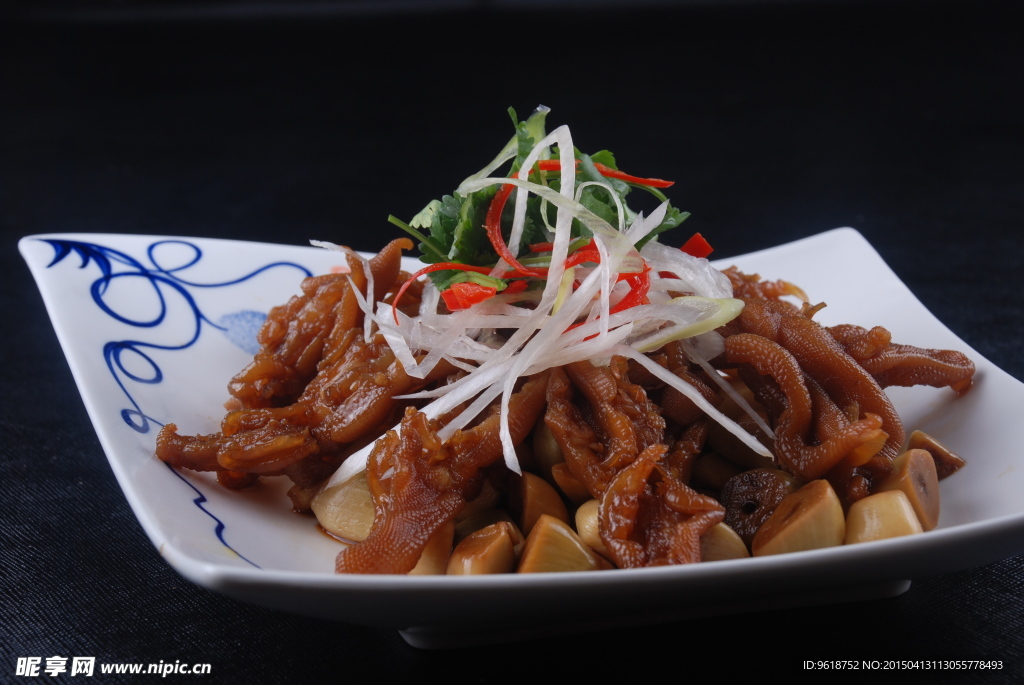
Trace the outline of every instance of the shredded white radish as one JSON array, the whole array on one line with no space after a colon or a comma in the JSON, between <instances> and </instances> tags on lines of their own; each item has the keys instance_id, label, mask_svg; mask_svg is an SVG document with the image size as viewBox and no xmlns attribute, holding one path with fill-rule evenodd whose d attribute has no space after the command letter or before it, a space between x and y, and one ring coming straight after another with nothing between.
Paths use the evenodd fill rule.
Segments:
<instances>
[{"instance_id":1,"label":"shredded white radish","mask_svg":"<svg viewBox=\"0 0 1024 685\"><path fill-rule=\"evenodd\" d=\"M674 388L693 401L701 410L728 430L752 450L761 455L770 458L774 457L769 450L741 427L718 410L704 399L697 389L641 353L628 346L622 345L615 348L615 353L633 359L661 380Z\"/></svg>"},{"instance_id":2,"label":"shredded white radish","mask_svg":"<svg viewBox=\"0 0 1024 685\"><path fill-rule=\"evenodd\" d=\"M638 213L626 228L627 210L614 192L620 227L614 227L579 202L579 191L597 182L582 183L576 191L572 136L564 125L540 140L524 161L522 168L531 169L537 160L550 158L550 147L557 146L560 152L559 190L524 179L489 176L503 163L514 156L514 148L506 148L491 164L462 183L456 193L466 195L489 186L511 184L517 188L509 248L516 256L524 231L527 197L532 194L555 209L551 255L543 291L534 290L507 297L500 295L461 311L439 313L440 295L430 282L425 285L420 314L412 318L381 303L374 313L360 300L368 319L373 320L410 376L424 378L443 359L469 372L453 383L405 396L433 400L422 410L433 419L467 402L469 406L438 432L443 441L471 423L491 402L501 398L500 431L505 463L512 472L521 473L508 423L509 401L518 379L557 366L583 360L604 363L614 355L629 357L695 402L706 413L760 455L771 456L770 452L748 433L706 401L697 390L644 355L673 340L703 335L737 316L743 303L733 298L730 280L705 261L648 240L640 251L635 247L664 221L668 203L664 203L646 217ZM591 232L600 260L595 264L566 269L573 220L578 220ZM612 309L631 289L619 280L620 274L637 274L650 271L649 303L612 313ZM330 482L343 482L363 468L372 444L348 458ZM494 341L492 330L511 330L512 334L497 347L482 340ZM500 260L491 273L500 276L509 266ZM692 346L691 358L702 364L698 346ZM514 307L514 302L532 302L533 308ZM709 374L719 376L708 364Z\"/></svg>"},{"instance_id":3,"label":"shredded white radish","mask_svg":"<svg viewBox=\"0 0 1024 685\"><path fill-rule=\"evenodd\" d=\"M351 276L347 276L347 280L352 290L356 297L358 305L364 313L364 341L369 343L372 337L372 333L374 321L372 314L372 305L364 295L360 289L356 287L352 280ZM350 259L357 259L361 264L367 281L366 286L366 291L371 297L374 292L374 280L372 271L368 260L351 250L347 250Z\"/></svg>"},{"instance_id":4,"label":"shredded white radish","mask_svg":"<svg viewBox=\"0 0 1024 685\"><path fill-rule=\"evenodd\" d=\"M753 419L756 426L765 432L767 436L774 440L775 433L764 419L754 409L750 402L744 397L712 367L708 360L716 357L720 352L709 354L701 343L710 339L718 341L723 349L725 345L722 336L713 331L683 342L683 350L688 358L703 370L736 404L745 414Z\"/></svg>"}]
</instances>

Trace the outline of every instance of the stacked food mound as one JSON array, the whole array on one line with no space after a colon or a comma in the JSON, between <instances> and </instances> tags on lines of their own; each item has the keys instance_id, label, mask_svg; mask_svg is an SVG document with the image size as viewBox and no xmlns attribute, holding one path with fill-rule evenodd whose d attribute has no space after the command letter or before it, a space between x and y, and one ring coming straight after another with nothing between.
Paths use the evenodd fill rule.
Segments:
<instances>
[{"instance_id":1,"label":"stacked food mound","mask_svg":"<svg viewBox=\"0 0 1024 685\"><path fill-rule=\"evenodd\" d=\"M791 284L710 266L708 243L697 233L678 250L659 243L656 236L686 220L662 193L671 182L624 173L607 150L588 156L575 148L568 127L545 131L545 107L523 121L513 118L517 133L490 164L408 222L389 219L407 233L368 260L346 248L322 244L343 254L348 267L303 281L301 294L271 311L258 337L262 350L229 384L231 399L219 433L185 437L170 423L158 435L156 455L176 467L213 472L226 488L249 488L262 476L288 476L294 510L315 513L322 528L349 543L337 556L336 571L346 573L489 573L631 568L790 552L920 532L938 525L938 481L963 465L959 457L922 433L908 437L884 387L922 385L968 390L975 366L961 353L895 344L884 327L820 326L813 318L821 308ZM660 203L648 215L630 209L626 196L634 189L646 190ZM426 266L412 275L401 270L401 254L416 241Z\"/></svg>"}]
</instances>

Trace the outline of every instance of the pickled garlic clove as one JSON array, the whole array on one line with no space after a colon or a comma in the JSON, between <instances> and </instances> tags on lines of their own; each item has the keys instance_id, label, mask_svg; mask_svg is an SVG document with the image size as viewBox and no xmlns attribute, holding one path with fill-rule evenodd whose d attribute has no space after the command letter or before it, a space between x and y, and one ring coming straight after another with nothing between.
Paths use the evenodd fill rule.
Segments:
<instances>
[{"instance_id":1,"label":"pickled garlic clove","mask_svg":"<svg viewBox=\"0 0 1024 685\"><path fill-rule=\"evenodd\" d=\"M871 495L852 504L846 519L845 545L915 534L923 532L922 527L909 500L902 490L889 490Z\"/></svg>"},{"instance_id":2,"label":"pickled garlic clove","mask_svg":"<svg viewBox=\"0 0 1024 685\"><path fill-rule=\"evenodd\" d=\"M846 525L842 507L838 497L827 480L815 480L783 499L773 513L757 532L752 543L753 556L762 556L810 550L841 545L845 539Z\"/></svg>"}]
</instances>

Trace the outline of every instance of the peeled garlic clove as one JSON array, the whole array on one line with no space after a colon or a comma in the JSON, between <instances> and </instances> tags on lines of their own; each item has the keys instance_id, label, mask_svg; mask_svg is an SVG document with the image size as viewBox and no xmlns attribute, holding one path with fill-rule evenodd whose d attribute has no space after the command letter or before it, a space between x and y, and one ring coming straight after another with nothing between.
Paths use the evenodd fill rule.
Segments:
<instances>
[{"instance_id":1,"label":"peeled garlic clove","mask_svg":"<svg viewBox=\"0 0 1024 685\"><path fill-rule=\"evenodd\" d=\"M701 537L702 562L746 558L750 556L747 546L737 533L725 523L718 523Z\"/></svg>"},{"instance_id":2,"label":"peeled garlic clove","mask_svg":"<svg viewBox=\"0 0 1024 685\"><path fill-rule=\"evenodd\" d=\"M549 475L553 466L560 463L564 463L564 456L552 432L542 418L534 428L532 444L535 461L538 469L545 478Z\"/></svg>"},{"instance_id":3,"label":"peeled garlic clove","mask_svg":"<svg viewBox=\"0 0 1024 685\"><path fill-rule=\"evenodd\" d=\"M374 520L374 506L367 482L366 471L361 471L346 481L321 490L312 500L311 508L321 526L332 535L349 541L360 542L366 539Z\"/></svg>"},{"instance_id":4,"label":"peeled garlic clove","mask_svg":"<svg viewBox=\"0 0 1024 685\"><path fill-rule=\"evenodd\" d=\"M455 524L455 534L454 539L456 545L469 536L477 531L499 522L506 521L514 525L512 518L504 509L492 509L484 511L478 512L471 516L464 518L457 518Z\"/></svg>"},{"instance_id":5,"label":"peeled garlic clove","mask_svg":"<svg viewBox=\"0 0 1024 685\"><path fill-rule=\"evenodd\" d=\"M922 431L914 431L911 435L908 442L908 449L925 449L934 459L938 479L941 480L951 475L967 464L963 459L933 437Z\"/></svg>"},{"instance_id":6,"label":"peeled garlic clove","mask_svg":"<svg viewBox=\"0 0 1024 685\"><path fill-rule=\"evenodd\" d=\"M876 487L876 492L882 492L896 490L902 491L907 497L918 519L923 530L932 530L937 526L940 510L940 494L937 473L932 455L923 449L911 449L897 457L893 463L893 469L888 477Z\"/></svg>"},{"instance_id":7,"label":"peeled garlic clove","mask_svg":"<svg viewBox=\"0 0 1024 685\"><path fill-rule=\"evenodd\" d=\"M584 484L578 480L565 463L561 463L553 466L551 470L552 479L557 486L570 502L577 506L593 497Z\"/></svg>"},{"instance_id":8,"label":"peeled garlic clove","mask_svg":"<svg viewBox=\"0 0 1024 685\"><path fill-rule=\"evenodd\" d=\"M528 536L536 522L541 516L546 515L552 516L566 523L569 521L568 511L561 497L554 487L542 478L529 472L524 472L511 487L509 493L509 503L514 517L517 521L521 530Z\"/></svg>"},{"instance_id":9,"label":"peeled garlic clove","mask_svg":"<svg viewBox=\"0 0 1024 685\"><path fill-rule=\"evenodd\" d=\"M829 483L825 480L814 480L782 499L771 516L759 529L752 542L752 552L754 556L761 556L809 550L841 545L845 537L845 519L840 501Z\"/></svg>"},{"instance_id":10,"label":"peeled garlic clove","mask_svg":"<svg viewBox=\"0 0 1024 685\"><path fill-rule=\"evenodd\" d=\"M423 551L419 560L414 568L408 572L408 575L442 575L446 573L451 553L454 533L454 522L448 521L432 535Z\"/></svg>"},{"instance_id":11,"label":"peeled garlic clove","mask_svg":"<svg viewBox=\"0 0 1024 685\"><path fill-rule=\"evenodd\" d=\"M527 539L518 569L520 573L584 571L592 570L611 569L612 565L588 547L565 522L549 515L541 515Z\"/></svg>"},{"instance_id":12,"label":"peeled garlic clove","mask_svg":"<svg viewBox=\"0 0 1024 685\"><path fill-rule=\"evenodd\" d=\"M845 544L851 544L921 533L922 527L908 498L902 490L895 489L868 496L852 504L847 515Z\"/></svg>"},{"instance_id":13,"label":"peeled garlic clove","mask_svg":"<svg viewBox=\"0 0 1024 685\"><path fill-rule=\"evenodd\" d=\"M448 575L466 575L508 573L515 569L516 561L516 538L522 542L522 535L511 522L498 522L472 533L456 546L448 562L447 571Z\"/></svg>"},{"instance_id":14,"label":"peeled garlic clove","mask_svg":"<svg viewBox=\"0 0 1024 685\"><path fill-rule=\"evenodd\" d=\"M583 542L592 549L606 558L611 557L599 533L599 499L590 499L578 507L575 517L576 531Z\"/></svg>"}]
</instances>

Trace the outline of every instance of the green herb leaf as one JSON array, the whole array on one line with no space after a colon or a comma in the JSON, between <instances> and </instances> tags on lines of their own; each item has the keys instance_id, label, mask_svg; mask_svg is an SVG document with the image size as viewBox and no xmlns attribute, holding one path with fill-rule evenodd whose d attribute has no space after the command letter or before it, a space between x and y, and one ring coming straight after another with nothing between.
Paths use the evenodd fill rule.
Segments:
<instances>
[{"instance_id":1,"label":"green herb leaf","mask_svg":"<svg viewBox=\"0 0 1024 685\"><path fill-rule=\"evenodd\" d=\"M501 186L494 185L463 196L457 192L432 201L407 224L393 217L388 219L418 240L423 263L449 261L480 266L496 265L498 257L487 236L484 225L489 206ZM625 215L621 222L628 227L637 216L625 201L634 184L602 175L594 164L601 164L618 171L615 155L605 149L589 155L573 149L574 156L578 160L576 184L595 182L601 185L586 186L579 195L581 204L614 227L620 224L618 197ZM539 108L524 121L519 120L514 109L509 108L509 115L515 128L515 134L494 159L480 171L465 180L470 181L492 175L504 164L512 160L507 176L517 173L537 142L544 138L547 108ZM535 195L530 195L527 201L522 246L547 240L545 226L554 222L555 210ZM504 289L504 281L459 270L446 270L429 273L437 288L443 290L458 282L473 281ZM638 248L661 233L679 225L690 215L669 205L663 222L638 244ZM502 233L507 243L511 232L517 189L506 204L501 217ZM536 179L557 191L559 187L559 174L546 172ZM589 238L591 233L581 222L573 220L572 232L574 238ZM636 184L662 201L666 200L664 193L657 188ZM555 148L550 156L557 160L561 151Z\"/></svg>"}]
</instances>

